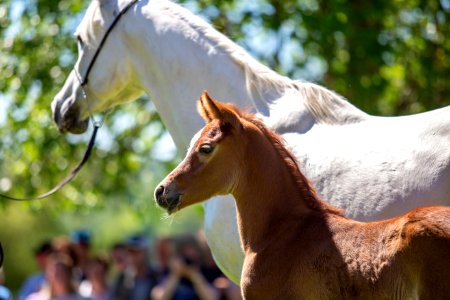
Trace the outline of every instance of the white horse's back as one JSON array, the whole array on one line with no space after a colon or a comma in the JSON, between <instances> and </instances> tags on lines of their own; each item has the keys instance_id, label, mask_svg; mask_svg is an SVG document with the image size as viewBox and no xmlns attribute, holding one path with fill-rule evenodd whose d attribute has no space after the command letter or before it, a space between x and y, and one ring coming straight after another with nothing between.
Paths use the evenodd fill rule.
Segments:
<instances>
[{"instance_id":1,"label":"white horse's back","mask_svg":"<svg viewBox=\"0 0 450 300\"><path fill-rule=\"evenodd\" d=\"M346 214L352 218L364 221L378 220L395 216L419 206L428 205L450 205L450 129L449 124L450 107L421 114L394 118L372 117L362 122L340 126L319 125L303 135L288 134L284 136L288 143L293 149L306 176L312 180L324 199L339 207L346 209Z\"/></svg>"}]
</instances>

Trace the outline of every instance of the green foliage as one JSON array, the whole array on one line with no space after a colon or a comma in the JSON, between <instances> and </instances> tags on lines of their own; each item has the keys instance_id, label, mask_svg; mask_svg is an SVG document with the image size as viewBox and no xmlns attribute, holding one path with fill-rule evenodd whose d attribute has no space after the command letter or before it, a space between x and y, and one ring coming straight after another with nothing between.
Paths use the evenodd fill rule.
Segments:
<instances>
[{"instance_id":1,"label":"green foliage","mask_svg":"<svg viewBox=\"0 0 450 300\"><path fill-rule=\"evenodd\" d=\"M398 115L421 112L450 104L450 1L395 0L391 1L319 0L265 0L247 1L179 0L188 8L208 19L215 27L240 44L267 65L281 73L294 78L316 81L342 94L357 106L371 114ZM82 157L88 136L62 136L51 121L50 102L62 85L76 58L76 45L72 33L84 14L88 1L74 0L14 0L0 2L0 190L17 196L36 195L49 189L65 176ZM134 103L122 106L111 113L101 131L100 140L90 161L73 182L48 200L18 204L1 200L0 238L9 253L18 251L16 259L24 259L41 238L82 225L95 227L103 244L140 226L156 233L167 232L166 223L160 223L161 213L155 209L152 199L154 185L175 165L177 159L162 161L151 151L165 131L151 102L144 98ZM16 285L33 264L29 261L26 267L13 266L13 261L7 261L6 268ZM174 222L184 224L191 222L182 217ZM126 210L125 216L117 212ZM198 212L186 216L198 216ZM119 222L123 230L116 228Z\"/></svg>"}]
</instances>

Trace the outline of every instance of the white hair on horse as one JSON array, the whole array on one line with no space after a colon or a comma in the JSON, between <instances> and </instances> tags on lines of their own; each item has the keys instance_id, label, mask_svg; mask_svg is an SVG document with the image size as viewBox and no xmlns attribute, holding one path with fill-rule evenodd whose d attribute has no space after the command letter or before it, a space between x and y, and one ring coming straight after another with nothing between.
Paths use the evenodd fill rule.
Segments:
<instances>
[{"instance_id":1,"label":"white hair on horse","mask_svg":"<svg viewBox=\"0 0 450 300\"><path fill-rule=\"evenodd\" d=\"M340 125L362 121L366 118L367 114L356 108L343 97L328 89L314 83L295 80L285 77L273 72L267 68L270 72L262 68L258 68L261 64L255 64L253 59L244 59L240 56L233 56L238 64L244 68L246 79L246 87L250 95L255 99L264 99L265 102L270 102L277 99L270 99L271 93L275 90L281 94L286 91L292 91L291 97L297 97L303 101L307 109L312 113L319 123L323 123L332 125L336 124ZM335 113L349 110L349 114Z\"/></svg>"},{"instance_id":2,"label":"white hair on horse","mask_svg":"<svg viewBox=\"0 0 450 300\"><path fill-rule=\"evenodd\" d=\"M192 36L193 40L203 39L209 43L211 52L221 52L230 56L237 65L241 67L245 75L245 82L248 93L252 98L253 102L258 101L268 103L278 99L274 97L274 91L281 95L287 91L293 91L298 94L299 100L304 100L306 106L309 110L318 120L318 122L329 124L341 124L358 122L364 119L367 115L349 103L346 99L334 92L322 86L313 83L290 79L275 72L266 66L260 63L254 58L248 54L245 50L217 31L209 24L199 17L186 16L184 10L180 10L178 6L172 6L167 8L167 13L185 23L185 25L191 27L198 36ZM335 113L344 107L352 111L352 114L346 115L338 115ZM295 98L295 94L290 96Z\"/></svg>"},{"instance_id":3,"label":"white hair on horse","mask_svg":"<svg viewBox=\"0 0 450 300\"><path fill-rule=\"evenodd\" d=\"M294 80L278 74L259 62L251 56L242 48L220 33L204 20L197 16L188 16L180 6L173 5L164 7L164 13L180 22L190 30L190 38L197 43L206 43L209 48L209 53L229 55L238 66L244 71L246 88L253 102L271 103L279 97L274 96L274 91L281 95L287 91L292 92L291 97L298 95L299 100L303 100L306 107L320 123L331 124L342 124L362 121L367 115L353 106L343 97L332 91L314 83ZM96 19L97 14L101 14L102 5L112 5L110 1L95 0L89 7L83 20L78 27L76 33L86 42L95 40L95 31L94 26L102 26L102 19ZM335 114L343 107L353 112L347 115ZM113 8L116 13L117 8Z\"/></svg>"}]
</instances>

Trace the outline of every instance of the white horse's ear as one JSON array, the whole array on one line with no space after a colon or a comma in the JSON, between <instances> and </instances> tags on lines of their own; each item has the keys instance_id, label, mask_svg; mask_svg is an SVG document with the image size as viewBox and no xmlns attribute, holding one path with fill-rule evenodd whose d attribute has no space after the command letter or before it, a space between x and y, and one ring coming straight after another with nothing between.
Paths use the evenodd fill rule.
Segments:
<instances>
[{"instance_id":1,"label":"white horse's ear","mask_svg":"<svg viewBox=\"0 0 450 300\"><path fill-rule=\"evenodd\" d=\"M100 8L103 12L110 10L114 12L115 12L115 9L117 6L118 5L117 0L92 0L97 2Z\"/></svg>"}]
</instances>

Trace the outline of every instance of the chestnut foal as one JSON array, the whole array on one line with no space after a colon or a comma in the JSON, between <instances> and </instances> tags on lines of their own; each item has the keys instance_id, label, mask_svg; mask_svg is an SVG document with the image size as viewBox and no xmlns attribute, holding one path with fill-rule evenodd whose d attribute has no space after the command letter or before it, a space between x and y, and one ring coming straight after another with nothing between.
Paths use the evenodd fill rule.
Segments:
<instances>
[{"instance_id":1,"label":"chestnut foal","mask_svg":"<svg viewBox=\"0 0 450 300\"><path fill-rule=\"evenodd\" d=\"M191 142L191 147L182 163L164 179L154 193L158 204L172 213L192 204L203 201L216 195L232 194L236 200L240 235L245 254L241 283L244 298L251 299L450 299L450 207L427 207L416 209L402 216L378 222L362 223L344 217L341 211L322 201L312 186L300 171L293 156L285 147L283 140L253 115L243 113L231 105L212 100L205 91L198 103L199 112L207 123L198 137Z\"/></svg>"}]
</instances>

